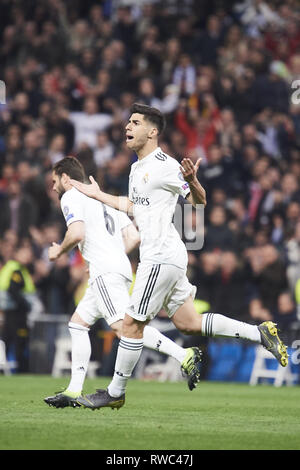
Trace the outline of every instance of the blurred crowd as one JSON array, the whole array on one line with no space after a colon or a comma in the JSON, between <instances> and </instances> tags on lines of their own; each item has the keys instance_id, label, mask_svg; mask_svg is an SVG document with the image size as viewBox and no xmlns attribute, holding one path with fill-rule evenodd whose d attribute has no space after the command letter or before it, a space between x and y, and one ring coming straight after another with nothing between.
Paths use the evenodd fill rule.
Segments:
<instances>
[{"instance_id":1,"label":"blurred crowd","mask_svg":"<svg viewBox=\"0 0 300 470\"><path fill-rule=\"evenodd\" d=\"M66 231L57 196L52 189L51 166L66 155L74 155L82 162L87 174L95 177L106 192L123 195L127 193L130 166L137 158L124 146L124 128L132 102L141 102L159 108L167 117L167 128L160 142L162 149L180 161L185 155L195 160L202 158L198 177L207 191L208 203L205 213L205 240L202 250L189 252L189 278L198 288L197 297L208 302L210 310L256 323L273 318L284 328L297 318L297 308L300 304L300 103L292 83L300 77L300 9L297 0L243 0L237 3L214 0L117 1L69 0L1 0L0 5L0 77L6 84L6 104L0 104L0 267L15 257L20 247L27 252L27 264L45 312L71 314L83 290L88 275L77 250L53 263L48 262L47 249L53 241L59 242Z\"/></svg>"}]
</instances>

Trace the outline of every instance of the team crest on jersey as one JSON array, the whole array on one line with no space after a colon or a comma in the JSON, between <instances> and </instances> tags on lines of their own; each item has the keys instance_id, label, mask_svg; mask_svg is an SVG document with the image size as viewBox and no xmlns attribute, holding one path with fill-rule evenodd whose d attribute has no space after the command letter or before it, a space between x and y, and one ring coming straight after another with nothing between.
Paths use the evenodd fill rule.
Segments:
<instances>
[{"instance_id":1,"label":"team crest on jersey","mask_svg":"<svg viewBox=\"0 0 300 470\"><path fill-rule=\"evenodd\" d=\"M149 178L149 174L147 173L143 176L143 180L145 184L148 183Z\"/></svg>"}]
</instances>

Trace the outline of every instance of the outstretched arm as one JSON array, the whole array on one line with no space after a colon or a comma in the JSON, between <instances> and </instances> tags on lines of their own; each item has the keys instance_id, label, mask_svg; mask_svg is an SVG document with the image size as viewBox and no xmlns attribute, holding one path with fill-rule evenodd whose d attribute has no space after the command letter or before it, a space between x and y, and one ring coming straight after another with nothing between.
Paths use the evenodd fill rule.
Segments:
<instances>
[{"instance_id":1,"label":"outstretched arm","mask_svg":"<svg viewBox=\"0 0 300 470\"><path fill-rule=\"evenodd\" d=\"M70 179L70 183L78 190L87 196L95 199L118 210L128 213L130 215L132 215L132 208L133 204L128 197L124 196L116 196L108 194L102 191L101 190L98 184L92 176L90 176L89 179L91 182L91 184L85 184L74 179Z\"/></svg>"},{"instance_id":2,"label":"outstretched arm","mask_svg":"<svg viewBox=\"0 0 300 470\"><path fill-rule=\"evenodd\" d=\"M205 190L197 178L197 173L200 163L202 159L198 159L194 165L192 160L188 158L184 158L181 163L181 171L184 178L189 184L190 189L190 193L187 198L187 199L195 208L197 204L202 204L206 205L206 192Z\"/></svg>"}]
</instances>

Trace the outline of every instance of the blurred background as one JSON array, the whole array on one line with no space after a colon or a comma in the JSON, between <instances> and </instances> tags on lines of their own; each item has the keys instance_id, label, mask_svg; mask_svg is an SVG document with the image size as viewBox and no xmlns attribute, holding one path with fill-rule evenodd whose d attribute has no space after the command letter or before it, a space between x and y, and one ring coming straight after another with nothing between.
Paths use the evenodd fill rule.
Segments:
<instances>
[{"instance_id":1,"label":"blurred background","mask_svg":"<svg viewBox=\"0 0 300 470\"><path fill-rule=\"evenodd\" d=\"M127 195L129 168L136 158L124 145L124 128L132 102L140 102L159 108L167 117L168 127L160 141L161 149L180 161L185 155L195 160L202 156L198 177L207 192L208 204L205 210L205 240L202 250L189 252L188 278L198 287L195 304L199 314L211 311L256 324L268 319L277 322L292 357L287 383L299 384L300 308L300 106L292 84L300 77L300 9L297 0L246 0L237 2L217 0L167 0L161 1L81 0L0 0L0 79L6 84L6 103L0 107L0 373L50 373L56 376L70 372L70 342L67 324L86 287L87 270L77 249L52 264L47 257L48 246L63 239L66 228L56 193L52 189L51 166L66 155L74 155L81 161L87 174L95 177L106 192ZM264 366L256 345L243 341L184 336L176 331L162 310L153 322L160 330L185 346L198 345L204 349L203 379L249 381L254 369L277 369L276 364ZM111 375L118 341L104 322L99 320L90 331L93 349L89 375ZM135 373L136 377L163 380L182 380L177 363L145 348ZM185 233L197 230L191 217L185 220ZM138 251L130 255L134 271L138 261Z\"/></svg>"}]
</instances>

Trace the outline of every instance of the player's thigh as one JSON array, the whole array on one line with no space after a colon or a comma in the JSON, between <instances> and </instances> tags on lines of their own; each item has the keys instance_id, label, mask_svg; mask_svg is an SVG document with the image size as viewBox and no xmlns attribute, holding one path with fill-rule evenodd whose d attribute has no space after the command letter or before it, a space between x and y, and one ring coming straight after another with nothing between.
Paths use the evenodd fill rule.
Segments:
<instances>
[{"instance_id":1,"label":"player's thigh","mask_svg":"<svg viewBox=\"0 0 300 470\"><path fill-rule=\"evenodd\" d=\"M87 328L89 328L91 325L87 323L87 322L83 320L77 311L75 309L75 311L72 316L70 322L75 323L76 323Z\"/></svg>"},{"instance_id":2,"label":"player's thigh","mask_svg":"<svg viewBox=\"0 0 300 470\"><path fill-rule=\"evenodd\" d=\"M124 320L119 320L117 321L112 323L110 326L113 331L119 339L120 339L122 335L123 321Z\"/></svg>"},{"instance_id":3,"label":"player's thigh","mask_svg":"<svg viewBox=\"0 0 300 470\"><path fill-rule=\"evenodd\" d=\"M173 267L169 265L153 264L140 263L137 270L136 277L129 308L125 312L135 320L144 322L153 319L162 308L164 300L171 290L176 282L174 278Z\"/></svg>"},{"instance_id":4,"label":"player's thigh","mask_svg":"<svg viewBox=\"0 0 300 470\"><path fill-rule=\"evenodd\" d=\"M192 302L195 297L196 293L196 287L190 283L187 277L186 270L178 269L178 273L176 282L168 297L167 296L164 306L164 308L171 319L175 313L180 307L184 305L187 300L192 296Z\"/></svg>"},{"instance_id":5,"label":"player's thigh","mask_svg":"<svg viewBox=\"0 0 300 470\"><path fill-rule=\"evenodd\" d=\"M91 286L89 285L87 288L83 297L78 304L74 313L71 319L72 322L78 323L84 326L90 326L94 324L98 318L99 313L95 297Z\"/></svg>"},{"instance_id":6,"label":"player's thigh","mask_svg":"<svg viewBox=\"0 0 300 470\"><path fill-rule=\"evenodd\" d=\"M178 330L187 335L192 334L201 334L202 326L202 316L199 314L197 312L194 305L194 300L191 294L174 313L171 318L174 324Z\"/></svg>"},{"instance_id":7,"label":"player's thigh","mask_svg":"<svg viewBox=\"0 0 300 470\"><path fill-rule=\"evenodd\" d=\"M86 294L77 307L76 312L82 319L84 321L90 325L94 324L98 319L102 318L110 325L117 323L124 318L126 307L129 302L129 282L122 276L115 273L108 273L96 278L87 289Z\"/></svg>"},{"instance_id":8,"label":"player's thigh","mask_svg":"<svg viewBox=\"0 0 300 470\"><path fill-rule=\"evenodd\" d=\"M101 318L104 318L109 326L124 319L126 309L130 302L129 291L130 282L123 276L116 273L108 273L97 277L92 286L96 301L98 310L101 314Z\"/></svg>"}]
</instances>

